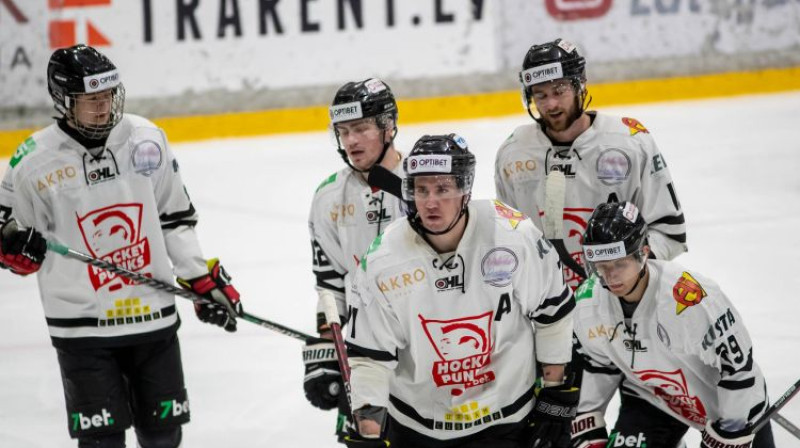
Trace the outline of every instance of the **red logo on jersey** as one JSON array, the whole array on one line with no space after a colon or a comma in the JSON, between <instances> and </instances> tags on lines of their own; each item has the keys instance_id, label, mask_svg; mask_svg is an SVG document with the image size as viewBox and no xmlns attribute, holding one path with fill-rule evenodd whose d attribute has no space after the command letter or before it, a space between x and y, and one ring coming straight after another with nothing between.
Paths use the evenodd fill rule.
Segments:
<instances>
[{"instance_id":1,"label":"red logo on jersey","mask_svg":"<svg viewBox=\"0 0 800 448\"><path fill-rule=\"evenodd\" d=\"M527 216L523 213L511 208L498 200L494 200L494 203L497 214L501 217L508 220L512 228L512 229L516 229L520 221L527 219Z\"/></svg>"},{"instance_id":2,"label":"red logo on jersey","mask_svg":"<svg viewBox=\"0 0 800 448\"><path fill-rule=\"evenodd\" d=\"M454 386L450 394L457 396L462 394L464 389L488 383L495 380L495 374L489 367L491 363L491 353L494 345L491 336L491 327L493 310L480 315L458 318L450 320L429 320L419 315L424 331L441 361L435 361L432 368L432 376L437 387L443 387Z\"/></svg>"},{"instance_id":3,"label":"red logo on jersey","mask_svg":"<svg viewBox=\"0 0 800 448\"><path fill-rule=\"evenodd\" d=\"M82 217L78 216L78 224L86 246L92 256L114 264L132 272L139 271L150 265L150 252L148 239L140 236L142 213L142 204L118 204L90 212ZM133 281L89 264L88 273L95 291L108 285L109 291L115 291L126 285L132 285Z\"/></svg>"},{"instance_id":4,"label":"red logo on jersey","mask_svg":"<svg viewBox=\"0 0 800 448\"><path fill-rule=\"evenodd\" d=\"M578 251L569 254L579 265L584 266L584 255L582 249L582 236L585 231L588 224L588 219L594 210L591 208L565 208L563 216L564 230L564 241L577 237L577 243ZM565 282L571 286L574 291L583 279L568 267L564 264L563 269Z\"/></svg>"},{"instance_id":5,"label":"red logo on jersey","mask_svg":"<svg viewBox=\"0 0 800 448\"><path fill-rule=\"evenodd\" d=\"M630 128L630 135L634 135L640 132L649 133L649 132L637 119L625 117L621 119L623 123Z\"/></svg>"},{"instance_id":6,"label":"red logo on jersey","mask_svg":"<svg viewBox=\"0 0 800 448\"><path fill-rule=\"evenodd\" d=\"M546 8L549 14L555 19L564 21L595 18L605 15L612 5L612 0L545 0Z\"/></svg>"},{"instance_id":7,"label":"red logo on jersey","mask_svg":"<svg viewBox=\"0 0 800 448\"><path fill-rule=\"evenodd\" d=\"M699 283L687 272L683 272L681 277L673 287L673 297L676 302L676 314L679 315L688 307L690 307L700 303L707 294Z\"/></svg>"},{"instance_id":8,"label":"red logo on jersey","mask_svg":"<svg viewBox=\"0 0 800 448\"><path fill-rule=\"evenodd\" d=\"M691 421L705 426L706 420L706 411L702 403L698 397L690 395L684 374L681 369L671 372L666 372L655 370L645 370L632 372L646 385L653 388L655 395L664 401L673 412Z\"/></svg>"}]
</instances>

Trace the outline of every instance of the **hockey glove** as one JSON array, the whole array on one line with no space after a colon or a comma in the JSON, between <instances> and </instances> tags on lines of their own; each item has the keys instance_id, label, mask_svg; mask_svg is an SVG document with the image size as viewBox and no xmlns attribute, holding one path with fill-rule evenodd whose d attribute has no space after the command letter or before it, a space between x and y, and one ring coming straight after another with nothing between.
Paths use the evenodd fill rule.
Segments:
<instances>
[{"instance_id":1,"label":"hockey glove","mask_svg":"<svg viewBox=\"0 0 800 448\"><path fill-rule=\"evenodd\" d=\"M188 280L178 278L178 283L184 288L194 292L203 297L206 301L195 301L194 306L197 317L204 322L224 327L226 331L236 332L236 317L241 316L243 312L238 291L230 283L231 278L220 264L218 259L212 259L207 261L209 273L200 277Z\"/></svg>"},{"instance_id":2,"label":"hockey glove","mask_svg":"<svg viewBox=\"0 0 800 448\"><path fill-rule=\"evenodd\" d=\"M579 399L579 388L563 385L558 386L539 388L536 394L536 401L530 424L531 429L530 448L570 448L571 423L575 416Z\"/></svg>"},{"instance_id":3,"label":"hockey glove","mask_svg":"<svg viewBox=\"0 0 800 448\"><path fill-rule=\"evenodd\" d=\"M713 423L709 422L702 434L700 448L728 447L747 448L751 447L755 436L749 427L739 431L733 432L725 431L720 428L719 421Z\"/></svg>"},{"instance_id":4,"label":"hockey glove","mask_svg":"<svg viewBox=\"0 0 800 448\"><path fill-rule=\"evenodd\" d=\"M608 442L608 436L602 412L592 412L578 415L572 422L571 443L571 448L605 448Z\"/></svg>"},{"instance_id":5,"label":"hockey glove","mask_svg":"<svg viewBox=\"0 0 800 448\"><path fill-rule=\"evenodd\" d=\"M0 266L4 267L19 275L28 275L39 270L46 254L47 248L46 241L38 231L33 228L23 228L18 226L15 220L8 220L0 229Z\"/></svg>"},{"instance_id":6,"label":"hockey glove","mask_svg":"<svg viewBox=\"0 0 800 448\"><path fill-rule=\"evenodd\" d=\"M305 366L304 389L306 398L313 406L325 410L337 408L339 400L339 396L343 388L340 371L333 341L325 339L313 338L306 341L302 351Z\"/></svg>"}]
</instances>

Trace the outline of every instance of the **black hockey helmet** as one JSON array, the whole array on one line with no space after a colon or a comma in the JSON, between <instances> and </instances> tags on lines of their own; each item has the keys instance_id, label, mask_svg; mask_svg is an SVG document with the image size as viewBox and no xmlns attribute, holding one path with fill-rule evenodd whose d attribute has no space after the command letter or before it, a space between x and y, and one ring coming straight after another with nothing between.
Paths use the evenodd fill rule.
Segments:
<instances>
[{"instance_id":1,"label":"black hockey helmet","mask_svg":"<svg viewBox=\"0 0 800 448\"><path fill-rule=\"evenodd\" d=\"M409 154L403 162L403 168L406 175L403 181L403 196L409 221L415 230L431 234L442 234L448 232L466 212L474 180L476 160L474 154L470 152L466 140L457 134L452 133L447 135L425 135L417 140ZM446 230L439 232L431 232L423 227L417 212L415 201L415 179L422 176L454 176L458 190L456 194L463 196L461 213Z\"/></svg>"},{"instance_id":2,"label":"black hockey helmet","mask_svg":"<svg viewBox=\"0 0 800 448\"><path fill-rule=\"evenodd\" d=\"M578 105L581 112L585 110L588 105L586 101L587 92L585 87L586 79L585 69L586 63L585 58L580 55L575 45L558 37L555 41L534 45L527 51L522 64L522 70L519 74L519 78L522 85L522 96L524 105L534 119L531 110L531 86L560 79L569 79L577 95Z\"/></svg>"},{"instance_id":3,"label":"black hockey helmet","mask_svg":"<svg viewBox=\"0 0 800 448\"><path fill-rule=\"evenodd\" d=\"M108 58L93 48L79 43L73 47L58 49L52 54L47 67L48 90L53 101L55 109L82 135L88 138L97 139L106 137L114 126L121 120L124 108L125 92L116 67ZM110 112L110 117L107 123L100 125L87 124L78 122L74 115L75 95L98 93L107 90L112 90L112 98Z\"/></svg>"},{"instance_id":4,"label":"black hockey helmet","mask_svg":"<svg viewBox=\"0 0 800 448\"><path fill-rule=\"evenodd\" d=\"M391 132L391 141L385 144L381 155L375 164L379 164L396 136L397 130L398 107L394 95L388 85L378 78L371 78L358 82L349 82L341 86L336 93L329 111L330 119L339 154L343 157L346 164L356 171L360 171L352 166L342 145L336 125L340 123L373 117L378 128L382 130Z\"/></svg>"},{"instance_id":5,"label":"black hockey helmet","mask_svg":"<svg viewBox=\"0 0 800 448\"><path fill-rule=\"evenodd\" d=\"M632 255L639 261L643 261L642 247L646 244L647 225L638 208L632 203L627 201L620 203L613 202L601 204L595 209L588 222L587 227L583 235L583 249L587 270L590 274L598 271L595 267L596 262L617 260Z\"/></svg>"}]
</instances>

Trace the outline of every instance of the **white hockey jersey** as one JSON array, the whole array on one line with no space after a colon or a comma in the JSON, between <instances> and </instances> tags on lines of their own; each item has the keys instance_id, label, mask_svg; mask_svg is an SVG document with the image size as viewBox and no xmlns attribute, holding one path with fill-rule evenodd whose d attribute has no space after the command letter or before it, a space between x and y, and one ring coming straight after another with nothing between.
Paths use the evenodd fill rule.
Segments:
<instances>
[{"instance_id":1,"label":"white hockey jersey","mask_svg":"<svg viewBox=\"0 0 800 448\"><path fill-rule=\"evenodd\" d=\"M182 182L177 163L161 130L144 118L127 114L110 134L102 153L96 158L55 124L35 133L22 144L11 158L0 189L0 220L16 219L21 226L37 228L46 238L135 272L172 283L174 274L183 278L192 278L208 273L193 229L198 218ZM139 341L177 328L179 322L172 294L139 285L107 271L49 252L37 275L45 316L54 345L109 346Z\"/></svg>"},{"instance_id":2,"label":"white hockey jersey","mask_svg":"<svg viewBox=\"0 0 800 448\"><path fill-rule=\"evenodd\" d=\"M578 351L586 359L578 413L604 410L622 378L622 393L640 397L689 426L702 430L706 422L721 420L722 430L737 431L763 414L767 401L765 381L758 364L754 362L751 340L740 315L715 283L672 262L649 259L649 284L631 319L630 327L626 327L619 299L608 292L593 276L576 291L575 331Z\"/></svg>"},{"instance_id":3,"label":"white hockey jersey","mask_svg":"<svg viewBox=\"0 0 800 448\"><path fill-rule=\"evenodd\" d=\"M566 249L579 264L583 265L582 239L589 217L598 204L610 201L631 201L639 208L649 227L649 244L658 259L671 259L686 250L686 237L683 213L667 166L653 139L646 128L634 118L622 118L591 112L595 116L592 125L575 140L570 148L555 146L537 123L519 126L497 152L495 167L495 181L498 198L532 217L535 224L541 230L544 211L546 173L555 170L563 171L566 179L566 193L563 218L564 226L563 232ZM564 269L568 283L576 289L581 279L565 265Z\"/></svg>"},{"instance_id":4,"label":"white hockey jersey","mask_svg":"<svg viewBox=\"0 0 800 448\"><path fill-rule=\"evenodd\" d=\"M559 271L557 254L528 218L498 201L475 201L470 203L467 227L456 252L438 255L411 227L406 219L392 224L382 237L375 239L362 261L350 300L352 311L346 338L352 371L352 401L354 410L368 404L387 407L390 415L403 425L426 436L444 440L471 435L495 424L519 422L530 412L534 394L535 360L550 364L564 364L571 359L571 343L573 296Z\"/></svg>"},{"instance_id":5,"label":"white hockey jersey","mask_svg":"<svg viewBox=\"0 0 800 448\"><path fill-rule=\"evenodd\" d=\"M348 167L340 170L323 181L316 190L309 215L309 226L313 257L312 268L316 278L316 288L332 291L336 299L340 316L346 316L345 292L351 282L351 273L359 265L361 257L366 251L373 239L384 231L393 220L406 215L401 211L401 203L399 199L384 191L370 187L357 172ZM401 161L392 172L404 178ZM321 308L317 312L324 312Z\"/></svg>"}]
</instances>

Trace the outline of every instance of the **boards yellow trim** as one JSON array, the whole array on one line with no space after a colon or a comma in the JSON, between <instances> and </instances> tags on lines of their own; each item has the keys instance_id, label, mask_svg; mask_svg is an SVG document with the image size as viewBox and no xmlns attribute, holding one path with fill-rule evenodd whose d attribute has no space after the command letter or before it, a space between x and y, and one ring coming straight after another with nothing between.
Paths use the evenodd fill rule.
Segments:
<instances>
[{"instance_id":1,"label":"boards yellow trim","mask_svg":"<svg viewBox=\"0 0 800 448\"><path fill-rule=\"evenodd\" d=\"M589 85L589 91L593 98L592 107L606 107L619 105L779 92L800 89L800 67L746 72L735 72L697 76L618 82ZM165 130L171 143L222 138L255 136L271 134L317 131L325 130L328 125L328 114L326 105L300 108L293 108L211 115L162 118L153 120ZM399 100L400 120L402 124L502 116L523 113L519 91L502 91L489 93L403 100ZM32 133L33 129L0 130L0 157L10 157L20 143Z\"/></svg>"}]
</instances>

